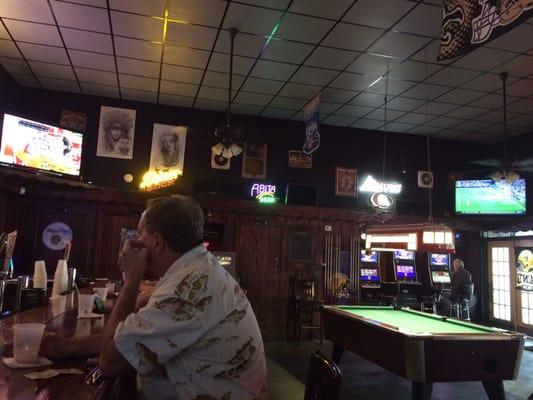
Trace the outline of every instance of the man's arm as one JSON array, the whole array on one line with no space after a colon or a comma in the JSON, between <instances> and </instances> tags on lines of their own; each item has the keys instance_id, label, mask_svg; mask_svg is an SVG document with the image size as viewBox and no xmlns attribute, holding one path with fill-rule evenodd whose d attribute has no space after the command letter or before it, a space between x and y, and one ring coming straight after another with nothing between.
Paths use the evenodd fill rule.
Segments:
<instances>
[{"instance_id":1,"label":"man's arm","mask_svg":"<svg viewBox=\"0 0 533 400\"><path fill-rule=\"evenodd\" d=\"M133 367L129 363L118 350L115 345L114 338L115 332L119 323L125 320L128 315L134 312L138 293L142 277L146 269L148 253L146 249L134 248L135 242L131 241L127 241L123 251L123 267L126 273L126 278L117 301L106 324L102 340L102 345L100 355L100 368L104 376L111 377L122 375L133 371Z\"/></svg>"},{"instance_id":2,"label":"man's arm","mask_svg":"<svg viewBox=\"0 0 533 400\"><path fill-rule=\"evenodd\" d=\"M40 354L46 357L53 358L78 357L94 357L99 355L102 339L102 334L97 334L88 336L67 338L63 336L51 333L45 333L41 346Z\"/></svg>"}]
</instances>

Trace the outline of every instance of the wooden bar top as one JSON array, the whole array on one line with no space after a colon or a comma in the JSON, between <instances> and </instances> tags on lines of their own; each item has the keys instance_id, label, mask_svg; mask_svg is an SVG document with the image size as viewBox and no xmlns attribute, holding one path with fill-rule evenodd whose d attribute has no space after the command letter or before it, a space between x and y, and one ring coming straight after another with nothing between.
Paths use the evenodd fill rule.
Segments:
<instances>
[{"instance_id":1,"label":"wooden bar top","mask_svg":"<svg viewBox=\"0 0 533 400\"><path fill-rule=\"evenodd\" d=\"M9 399L21 399L80 400L91 399L96 388L86 384L87 358L76 357L67 359L53 360L53 366L19 369L8 368L4 363L0 363L0 400ZM51 301L47 306L36 308L4 317L0 321L0 341L2 346L1 353L2 357L12 357L13 336L12 329L13 325L20 323L46 323L46 331L56 333L62 336L69 337L83 336L103 332L104 318L96 319L77 319L77 305L75 293L71 293L58 300ZM23 376L28 373L47 369L49 368L76 368L82 371L82 375L61 375L48 379L30 380ZM105 308L110 308L113 303L113 299L107 299Z\"/></svg>"}]
</instances>

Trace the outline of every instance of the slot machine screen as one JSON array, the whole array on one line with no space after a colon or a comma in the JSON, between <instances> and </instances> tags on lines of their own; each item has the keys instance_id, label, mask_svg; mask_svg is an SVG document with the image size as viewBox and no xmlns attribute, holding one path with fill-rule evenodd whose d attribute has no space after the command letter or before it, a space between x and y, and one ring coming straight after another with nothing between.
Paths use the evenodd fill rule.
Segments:
<instances>
[{"instance_id":1,"label":"slot machine screen","mask_svg":"<svg viewBox=\"0 0 533 400\"><path fill-rule=\"evenodd\" d=\"M361 256L360 261L363 263L372 263L377 264L378 262L378 252L376 251L368 251L362 250L361 252Z\"/></svg>"},{"instance_id":2,"label":"slot machine screen","mask_svg":"<svg viewBox=\"0 0 533 400\"><path fill-rule=\"evenodd\" d=\"M448 266L449 264L449 254L443 253L430 253L430 265Z\"/></svg>"},{"instance_id":3,"label":"slot machine screen","mask_svg":"<svg viewBox=\"0 0 533 400\"><path fill-rule=\"evenodd\" d=\"M372 269L362 268L361 270L360 279L362 283L379 283L380 280L379 277L377 269Z\"/></svg>"},{"instance_id":4,"label":"slot machine screen","mask_svg":"<svg viewBox=\"0 0 533 400\"><path fill-rule=\"evenodd\" d=\"M395 250L394 253L394 259L399 260L414 260L414 251L404 250Z\"/></svg>"},{"instance_id":5,"label":"slot machine screen","mask_svg":"<svg viewBox=\"0 0 533 400\"><path fill-rule=\"evenodd\" d=\"M415 281L416 279L415 266L413 265L400 264L396 264L396 277L398 281Z\"/></svg>"},{"instance_id":6,"label":"slot machine screen","mask_svg":"<svg viewBox=\"0 0 533 400\"><path fill-rule=\"evenodd\" d=\"M450 284L451 281L450 276L447 272L448 271L433 271L431 272L432 276L432 279L433 283L437 283Z\"/></svg>"}]
</instances>

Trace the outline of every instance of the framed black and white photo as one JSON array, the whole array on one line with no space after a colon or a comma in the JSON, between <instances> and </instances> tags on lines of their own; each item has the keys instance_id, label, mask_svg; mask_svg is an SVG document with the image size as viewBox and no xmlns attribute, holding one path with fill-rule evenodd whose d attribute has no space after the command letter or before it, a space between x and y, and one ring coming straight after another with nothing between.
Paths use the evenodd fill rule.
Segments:
<instances>
[{"instance_id":1,"label":"framed black and white photo","mask_svg":"<svg viewBox=\"0 0 533 400\"><path fill-rule=\"evenodd\" d=\"M150 160L150 170L179 170L183 173L186 142L187 128L183 126L178 126L159 124L155 123L153 129L153 133Z\"/></svg>"},{"instance_id":2,"label":"framed black and white photo","mask_svg":"<svg viewBox=\"0 0 533 400\"><path fill-rule=\"evenodd\" d=\"M133 152L135 127L136 111L134 110L113 107L101 106L99 128L98 134L97 153L97 157L105 157L125 159L133 159Z\"/></svg>"},{"instance_id":3,"label":"framed black and white photo","mask_svg":"<svg viewBox=\"0 0 533 400\"><path fill-rule=\"evenodd\" d=\"M262 144L246 143L243 154L242 171L242 177L250 179L266 179L267 157L267 144Z\"/></svg>"}]
</instances>

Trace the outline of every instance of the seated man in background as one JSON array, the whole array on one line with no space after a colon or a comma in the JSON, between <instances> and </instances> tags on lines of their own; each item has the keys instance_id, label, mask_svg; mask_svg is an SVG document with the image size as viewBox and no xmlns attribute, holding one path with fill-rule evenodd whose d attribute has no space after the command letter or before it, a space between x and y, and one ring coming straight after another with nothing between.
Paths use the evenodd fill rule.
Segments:
<instances>
[{"instance_id":1,"label":"seated man in background","mask_svg":"<svg viewBox=\"0 0 533 400\"><path fill-rule=\"evenodd\" d=\"M150 201L139 223L139 240L127 241L122 252L125 281L118 299L108 320L101 338L100 366L104 376L111 377L122 375L134 370L138 372L138 389L140 398L149 399L262 399L266 398L266 367L262 339L256 319L250 304L242 290L232 277L221 267L217 259L203 247L203 214L200 207L193 199L183 196L174 196ZM147 268L161 278L150 297L146 306L134 313L140 282Z\"/></svg>"},{"instance_id":2,"label":"seated man in background","mask_svg":"<svg viewBox=\"0 0 533 400\"><path fill-rule=\"evenodd\" d=\"M455 259L453 263L453 271L451 275L451 287L450 298L452 301L456 301L461 293L461 289L464 284L468 284L472 283L471 276L470 272L464 268L464 262L460 259Z\"/></svg>"}]
</instances>

